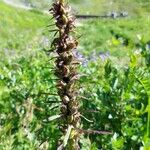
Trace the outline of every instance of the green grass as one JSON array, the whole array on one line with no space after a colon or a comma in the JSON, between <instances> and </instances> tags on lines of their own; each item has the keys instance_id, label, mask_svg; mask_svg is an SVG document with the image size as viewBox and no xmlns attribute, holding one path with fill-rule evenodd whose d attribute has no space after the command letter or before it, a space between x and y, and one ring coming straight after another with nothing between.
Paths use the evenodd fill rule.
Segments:
<instances>
[{"instance_id":1,"label":"green grass","mask_svg":"<svg viewBox=\"0 0 150 150\"><path fill-rule=\"evenodd\" d=\"M142 39L146 42L150 40L149 36L150 34L149 28L148 30L150 23L150 21L149 17L146 17L142 16L144 17L139 17L123 19L119 19L115 20L111 19L106 19L96 20L84 21L81 23L85 25L80 28L80 33L82 33L84 38L80 38L80 44L84 50L82 51L86 54L90 54L94 50L98 52L104 52L108 51L112 54L111 55L120 57L127 56L127 52L128 53L132 50L136 50L136 47L135 47L139 40L139 37L144 38Z\"/></svg>"},{"instance_id":2,"label":"green grass","mask_svg":"<svg viewBox=\"0 0 150 150\"><path fill-rule=\"evenodd\" d=\"M44 31L46 26L47 26L49 19L49 17L40 13L33 11L28 11L17 8L17 9L0 2L0 27L0 35L1 33L0 40L0 52L4 51L5 50L16 51L14 52L19 51L19 52L31 49L34 49L38 47L40 42L40 38L42 38L42 34Z\"/></svg>"}]
</instances>

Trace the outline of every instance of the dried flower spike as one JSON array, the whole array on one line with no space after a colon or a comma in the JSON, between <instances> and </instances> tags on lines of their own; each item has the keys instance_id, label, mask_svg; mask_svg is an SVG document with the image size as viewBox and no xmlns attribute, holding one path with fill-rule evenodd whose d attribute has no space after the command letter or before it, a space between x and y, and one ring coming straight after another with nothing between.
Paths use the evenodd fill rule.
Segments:
<instances>
[{"instance_id":1,"label":"dried flower spike","mask_svg":"<svg viewBox=\"0 0 150 150\"><path fill-rule=\"evenodd\" d=\"M76 98L76 90L75 83L77 79L76 77L77 75L76 70L78 63L73 62L77 62L73 52L76 48L78 44L77 40L71 35L75 28L74 23L75 18L70 14L70 7L66 4L65 4L64 0L57 0L57 1L53 3L53 7L50 11L55 19L55 24L57 28L55 31L59 33L57 37L53 40L51 47L57 51L55 52L59 55L58 56L55 62L56 66L55 74L59 80L58 80L57 84L58 94L62 100L61 105L61 109L60 109L62 117L61 128L62 133L63 131L64 140L66 141L59 141L59 145L58 149L62 148L60 149L76 150L80 149L78 144L79 138L79 133L76 129L80 127L80 119L79 106L78 102ZM62 144L65 143L64 145Z\"/></svg>"}]
</instances>

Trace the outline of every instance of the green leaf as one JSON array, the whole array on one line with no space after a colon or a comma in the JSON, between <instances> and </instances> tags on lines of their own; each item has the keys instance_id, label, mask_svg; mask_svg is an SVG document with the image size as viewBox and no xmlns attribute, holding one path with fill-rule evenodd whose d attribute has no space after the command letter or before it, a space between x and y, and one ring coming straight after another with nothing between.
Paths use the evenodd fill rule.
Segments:
<instances>
[{"instance_id":1,"label":"green leaf","mask_svg":"<svg viewBox=\"0 0 150 150\"><path fill-rule=\"evenodd\" d=\"M147 135L150 139L150 81L149 77L147 78L142 79L138 77L135 75L135 76L139 82L140 82L144 89L147 94L148 98L148 104L146 110L148 113L147 128Z\"/></svg>"}]
</instances>

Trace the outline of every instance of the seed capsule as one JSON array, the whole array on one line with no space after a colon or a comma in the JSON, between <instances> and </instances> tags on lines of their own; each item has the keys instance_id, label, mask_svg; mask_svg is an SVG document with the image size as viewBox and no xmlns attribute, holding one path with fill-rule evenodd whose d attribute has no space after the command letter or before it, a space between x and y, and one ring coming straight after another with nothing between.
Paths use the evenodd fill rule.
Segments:
<instances>
[{"instance_id":1,"label":"seed capsule","mask_svg":"<svg viewBox=\"0 0 150 150\"><path fill-rule=\"evenodd\" d=\"M62 81L60 81L60 85L62 86L66 86L67 84Z\"/></svg>"},{"instance_id":2,"label":"seed capsule","mask_svg":"<svg viewBox=\"0 0 150 150\"><path fill-rule=\"evenodd\" d=\"M64 96L62 100L64 104L67 104L70 100L68 96Z\"/></svg>"},{"instance_id":3,"label":"seed capsule","mask_svg":"<svg viewBox=\"0 0 150 150\"><path fill-rule=\"evenodd\" d=\"M65 8L61 5L60 10L61 13L66 14L66 12Z\"/></svg>"},{"instance_id":4,"label":"seed capsule","mask_svg":"<svg viewBox=\"0 0 150 150\"><path fill-rule=\"evenodd\" d=\"M62 18L63 24L67 24L68 20L67 16L66 15L62 15Z\"/></svg>"},{"instance_id":5,"label":"seed capsule","mask_svg":"<svg viewBox=\"0 0 150 150\"><path fill-rule=\"evenodd\" d=\"M59 3L62 5L64 2L64 0L59 0Z\"/></svg>"},{"instance_id":6,"label":"seed capsule","mask_svg":"<svg viewBox=\"0 0 150 150\"><path fill-rule=\"evenodd\" d=\"M68 67L67 66L63 66L63 68L62 72L65 78L66 77L69 75L70 71Z\"/></svg>"},{"instance_id":7,"label":"seed capsule","mask_svg":"<svg viewBox=\"0 0 150 150\"><path fill-rule=\"evenodd\" d=\"M62 115L63 114L67 114L67 109L66 105L62 105L61 108Z\"/></svg>"},{"instance_id":8,"label":"seed capsule","mask_svg":"<svg viewBox=\"0 0 150 150\"><path fill-rule=\"evenodd\" d=\"M65 52L60 55L60 56L63 61L64 59L64 64L66 65L70 64L74 57L75 56L71 53L73 52Z\"/></svg>"},{"instance_id":9,"label":"seed capsule","mask_svg":"<svg viewBox=\"0 0 150 150\"><path fill-rule=\"evenodd\" d=\"M59 68L63 66L64 61L58 60L56 61L57 65L58 69Z\"/></svg>"},{"instance_id":10,"label":"seed capsule","mask_svg":"<svg viewBox=\"0 0 150 150\"><path fill-rule=\"evenodd\" d=\"M78 109L78 107L74 106L70 109L70 113L73 115L77 113Z\"/></svg>"},{"instance_id":11,"label":"seed capsule","mask_svg":"<svg viewBox=\"0 0 150 150\"><path fill-rule=\"evenodd\" d=\"M70 53L68 56L67 58L66 56L65 63L66 64L70 64L73 60L73 54Z\"/></svg>"},{"instance_id":12,"label":"seed capsule","mask_svg":"<svg viewBox=\"0 0 150 150\"><path fill-rule=\"evenodd\" d=\"M80 113L78 113L74 115L74 121L73 119L74 124L77 124L80 120Z\"/></svg>"},{"instance_id":13,"label":"seed capsule","mask_svg":"<svg viewBox=\"0 0 150 150\"><path fill-rule=\"evenodd\" d=\"M73 41L69 43L68 42L66 50L69 51L71 49L76 48L76 45Z\"/></svg>"},{"instance_id":14,"label":"seed capsule","mask_svg":"<svg viewBox=\"0 0 150 150\"><path fill-rule=\"evenodd\" d=\"M58 81L57 86L58 89L60 90L64 89L64 88L67 84L66 83L62 81Z\"/></svg>"},{"instance_id":15,"label":"seed capsule","mask_svg":"<svg viewBox=\"0 0 150 150\"><path fill-rule=\"evenodd\" d=\"M78 102L76 100L72 101L74 100L70 101L69 106L70 109L73 107L78 105Z\"/></svg>"},{"instance_id":16,"label":"seed capsule","mask_svg":"<svg viewBox=\"0 0 150 150\"><path fill-rule=\"evenodd\" d=\"M70 117L69 115L67 119L68 123L72 123L72 122L74 119L72 115Z\"/></svg>"}]
</instances>

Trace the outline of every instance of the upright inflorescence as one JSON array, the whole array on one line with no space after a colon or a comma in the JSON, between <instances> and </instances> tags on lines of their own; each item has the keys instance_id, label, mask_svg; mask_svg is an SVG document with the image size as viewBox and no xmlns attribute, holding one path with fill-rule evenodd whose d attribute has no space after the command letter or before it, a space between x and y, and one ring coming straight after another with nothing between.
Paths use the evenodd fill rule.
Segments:
<instances>
[{"instance_id":1,"label":"upright inflorescence","mask_svg":"<svg viewBox=\"0 0 150 150\"><path fill-rule=\"evenodd\" d=\"M76 73L77 66L77 62L73 52L77 47L78 43L76 39L72 36L72 32L73 32L75 27L74 24L75 19L70 13L70 7L66 4L65 4L63 0L57 0L57 1L53 3L53 8L49 11L51 11L56 21L55 22L56 28L57 26L56 33L59 35L53 40L52 44L52 48L54 48L58 56L57 57L55 62L56 66L55 73L58 79L57 83L58 95L60 96L61 100L61 107L60 109L62 117L62 120L60 128L63 133L64 137L68 138L66 146L66 149L74 150L78 150L79 149L78 142L78 133L76 129L79 127L80 123L79 103L78 103L76 95L77 91L76 88L75 83L77 79L77 71Z\"/></svg>"}]
</instances>

